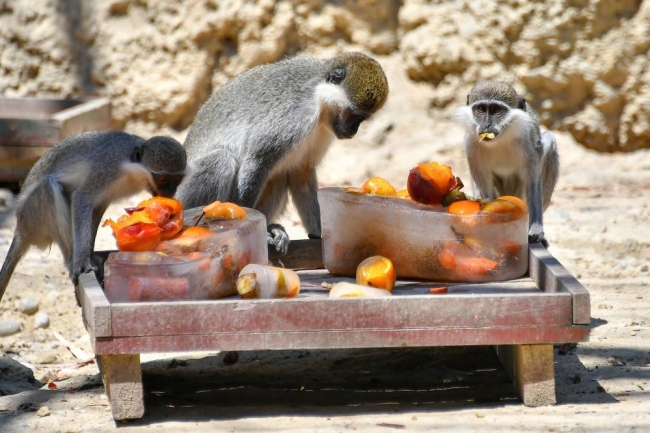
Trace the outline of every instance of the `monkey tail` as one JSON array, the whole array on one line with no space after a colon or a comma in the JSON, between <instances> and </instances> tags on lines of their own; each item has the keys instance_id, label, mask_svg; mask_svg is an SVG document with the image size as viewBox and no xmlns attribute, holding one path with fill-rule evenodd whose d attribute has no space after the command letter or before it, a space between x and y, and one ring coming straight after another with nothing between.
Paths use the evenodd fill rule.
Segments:
<instances>
[{"instance_id":1,"label":"monkey tail","mask_svg":"<svg viewBox=\"0 0 650 433\"><path fill-rule=\"evenodd\" d=\"M2 298L17 264L27 251L29 247L21 238L17 231L14 236L1 270L0 271L0 301Z\"/></svg>"},{"instance_id":2,"label":"monkey tail","mask_svg":"<svg viewBox=\"0 0 650 433\"><path fill-rule=\"evenodd\" d=\"M68 234L72 233L71 221L71 205L65 195L65 191L55 175L51 174L45 177L44 182L44 188L46 196L46 200L50 202L52 206L54 221L57 229L53 232L58 234L56 241L64 254L64 259L68 266L68 261L72 259L71 255L73 248L71 236Z\"/></svg>"}]
</instances>

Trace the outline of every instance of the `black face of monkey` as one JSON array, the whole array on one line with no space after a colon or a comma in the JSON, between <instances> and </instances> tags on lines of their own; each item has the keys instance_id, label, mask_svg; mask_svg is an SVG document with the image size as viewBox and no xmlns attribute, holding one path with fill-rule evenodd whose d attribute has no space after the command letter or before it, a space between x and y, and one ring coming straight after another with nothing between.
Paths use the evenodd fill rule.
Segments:
<instances>
[{"instance_id":1,"label":"black face of monkey","mask_svg":"<svg viewBox=\"0 0 650 433\"><path fill-rule=\"evenodd\" d=\"M332 119L331 119L333 131L338 139L350 139L356 134L360 125L368 117L363 114L353 110L346 109L332 115Z\"/></svg>"},{"instance_id":2,"label":"black face of monkey","mask_svg":"<svg viewBox=\"0 0 650 433\"><path fill-rule=\"evenodd\" d=\"M180 174L156 173L152 173L152 177L155 185L150 185L150 193L155 196L172 197L175 195L178 186L184 178L184 174Z\"/></svg>"},{"instance_id":3,"label":"black face of monkey","mask_svg":"<svg viewBox=\"0 0 650 433\"><path fill-rule=\"evenodd\" d=\"M472 104L472 113L477 126L476 130L481 139L487 141L495 139L503 129L504 124L504 120L508 117L510 108L506 105L502 103L494 101L479 101Z\"/></svg>"}]
</instances>

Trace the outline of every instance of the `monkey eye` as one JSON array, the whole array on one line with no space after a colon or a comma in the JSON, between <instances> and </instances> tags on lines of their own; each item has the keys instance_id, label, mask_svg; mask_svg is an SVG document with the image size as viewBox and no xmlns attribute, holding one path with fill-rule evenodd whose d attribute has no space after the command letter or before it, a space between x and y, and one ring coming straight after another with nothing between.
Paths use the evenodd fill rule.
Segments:
<instances>
[{"instance_id":1,"label":"monkey eye","mask_svg":"<svg viewBox=\"0 0 650 433\"><path fill-rule=\"evenodd\" d=\"M484 114L485 112L486 111L484 106L482 105L478 105L475 109L476 113L480 115Z\"/></svg>"},{"instance_id":2,"label":"monkey eye","mask_svg":"<svg viewBox=\"0 0 650 433\"><path fill-rule=\"evenodd\" d=\"M502 107L496 106L492 109L492 114L497 115L501 115L503 111Z\"/></svg>"},{"instance_id":3,"label":"monkey eye","mask_svg":"<svg viewBox=\"0 0 650 433\"><path fill-rule=\"evenodd\" d=\"M329 71L328 71L326 79L326 83L340 84L346 76L346 70L343 68L338 67L340 68L335 68Z\"/></svg>"},{"instance_id":4,"label":"monkey eye","mask_svg":"<svg viewBox=\"0 0 650 433\"><path fill-rule=\"evenodd\" d=\"M167 176L165 175L156 175L155 177L156 183L165 183L167 180Z\"/></svg>"}]
</instances>

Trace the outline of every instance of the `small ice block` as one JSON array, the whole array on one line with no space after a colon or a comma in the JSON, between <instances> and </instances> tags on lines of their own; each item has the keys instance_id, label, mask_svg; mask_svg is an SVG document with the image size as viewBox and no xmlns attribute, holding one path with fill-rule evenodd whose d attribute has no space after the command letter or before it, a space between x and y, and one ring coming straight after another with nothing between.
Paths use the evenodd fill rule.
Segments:
<instances>
[{"instance_id":1,"label":"small ice block","mask_svg":"<svg viewBox=\"0 0 650 433\"><path fill-rule=\"evenodd\" d=\"M300 290L300 280L297 274L292 270L283 268L254 264L250 264L242 269L236 283L239 294L246 299L258 299L291 298L297 296Z\"/></svg>"},{"instance_id":2,"label":"small ice block","mask_svg":"<svg viewBox=\"0 0 650 433\"><path fill-rule=\"evenodd\" d=\"M155 252L119 252L110 254L105 264L105 273L104 286L107 297L111 302L124 302L166 300L184 298L196 300L201 299L215 299L237 294L236 281L241 270L250 263L268 264L268 253L265 217L260 212L246 208L247 218L242 220L224 221L201 219L199 225L212 231L208 236L202 237L197 241L192 239L178 243L167 241L167 247L161 248ZM201 213L200 208L185 210L185 227L194 226ZM165 295L151 295L155 280L166 279L176 281L162 288ZM182 289L181 280L186 281L187 289Z\"/></svg>"},{"instance_id":3,"label":"small ice block","mask_svg":"<svg viewBox=\"0 0 650 433\"><path fill-rule=\"evenodd\" d=\"M425 205L404 198L374 196L345 193L343 187L329 187L318 190L318 197L321 213L324 267L333 274L355 276L357 267L366 258L379 254L390 259L395 267L397 278L408 278L441 281L466 282L482 282L506 280L520 277L526 273L528 266L528 214L515 218L510 214L494 214L479 212L469 216L451 214L442 206Z\"/></svg>"}]
</instances>

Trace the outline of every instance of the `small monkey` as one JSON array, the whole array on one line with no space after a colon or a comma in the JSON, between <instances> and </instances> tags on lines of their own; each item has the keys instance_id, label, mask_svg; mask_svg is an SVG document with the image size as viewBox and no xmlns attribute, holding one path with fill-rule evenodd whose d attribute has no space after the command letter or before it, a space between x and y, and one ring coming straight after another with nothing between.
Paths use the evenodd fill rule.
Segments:
<instances>
[{"instance_id":1,"label":"small monkey","mask_svg":"<svg viewBox=\"0 0 650 433\"><path fill-rule=\"evenodd\" d=\"M54 145L37 161L28 174L16 203L17 224L13 239L0 273L0 301L5 291L16 265L32 245L43 249L55 243L60 247L72 282L76 285L80 274L98 270L93 253L95 240L100 221L108 206L114 201L145 190L154 195L172 197L186 173L186 151L174 138L158 136L145 140L137 136L123 132L85 132L68 137Z\"/></svg>"},{"instance_id":2,"label":"small monkey","mask_svg":"<svg viewBox=\"0 0 650 433\"><path fill-rule=\"evenodd\" d=\"M543 229L543 212L549 205L559 174L559 158L554 135L549 132L541 132L536 116L524 98L517 94L513 87L507 83L495 81L483 81L474 86L467 97L467 106L459 109L454 117L466 128L465 141L466 153L472 178L473 192L481 198L494 199L503 195L513 195L525 200L529 209L529 242L534 243L538 242L548 246Z\"/></svg>"},{"instance_id":3,"label":"small monkey","mask_svg":"<svg viewBox=\"0 0 650 433\"><path fill-rule=\"evenodd\" d=\"M283 227L272 222L283 213L290 192L309 238L321 238L320 210L318 202L316 169L334 138L349 139L355 135L360 125L384 105L388 94L388 83L381 66L374 59L359 53L348 53L327 60L300 56L253 68L232 79L211 96L198 113L189 131L184 145L195 171L178 190L177 197L187 208L205 205L216 200L232 202L261 211L268 220L268 242L281 252L286 253L290 240Z\"/></svg>"}]
</instances>

